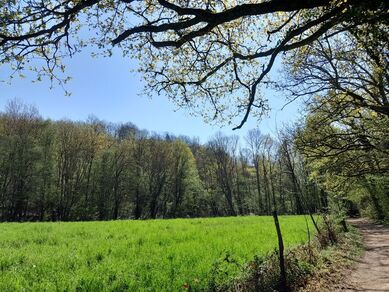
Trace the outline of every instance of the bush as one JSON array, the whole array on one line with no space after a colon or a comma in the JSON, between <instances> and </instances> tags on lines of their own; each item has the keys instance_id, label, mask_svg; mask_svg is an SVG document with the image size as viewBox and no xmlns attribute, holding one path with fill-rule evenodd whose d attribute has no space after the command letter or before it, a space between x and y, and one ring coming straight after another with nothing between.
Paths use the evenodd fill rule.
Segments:
<instances>
[{"instance_id":1,"label":"bush","mask_svg":"<svg viewBox=\"0 0 389 292\"><path fill-rule=\"evenodd\" d=\"M233 261L220 260L215 264L210 277L209 288L212 291L279 291L279 273L280 275L278 256L278 252L275 251L266 257L256 257L250 262L244 265L240 265ZM285 256L285 262L286 266L288 283L294 283L289 287L292 291L297 287L303 286L307 278L313 271L319 254L317 248L307 245L302 245L288 251ZM231 270L239 267L240 271L235 277L231 277Z\"/></svg>"},{"instance_id":2,"label":"bush","mask_svg":"<svg viewBox=\"0 0 389 292\"><path fill-rule=\"evenodd\" d=\"M209 283L209 290L214 291L279 291L280 285L280 274L278 252L276 251L266 256L256 257L250 262L244 265L239 264L228 256L214 264ZM290 291L296 291L301 287L305 286L310 276L314 274L316 270L327 257L324 249L330 245L331 249L339 244L343 244L343 236L341 236L342 229L330 216L324 215L322 223L320 225L320 232L316 234L316 238L311 242L288 250L285 256L285 261L288 287Z\"/></svg>"}]
</instances>

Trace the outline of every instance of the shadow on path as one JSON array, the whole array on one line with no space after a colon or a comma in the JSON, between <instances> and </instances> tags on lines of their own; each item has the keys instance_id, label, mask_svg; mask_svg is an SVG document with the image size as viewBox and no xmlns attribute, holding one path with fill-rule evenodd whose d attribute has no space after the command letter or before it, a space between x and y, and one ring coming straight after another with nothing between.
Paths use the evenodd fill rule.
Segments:
<instances>
[{"instance_id":1,"label":"shadow on path","mask_svg":"<svg viewBox=\"0 0 389 292\"><path fill-rule=\"evenodd\" d=\"M389 291L389 227L387 226L374 224L365 219L350 219L348 222L360 229L363 236L364 252L362 259L360 260L346 280L343 291Z\"/></svg>"}]
</instances>

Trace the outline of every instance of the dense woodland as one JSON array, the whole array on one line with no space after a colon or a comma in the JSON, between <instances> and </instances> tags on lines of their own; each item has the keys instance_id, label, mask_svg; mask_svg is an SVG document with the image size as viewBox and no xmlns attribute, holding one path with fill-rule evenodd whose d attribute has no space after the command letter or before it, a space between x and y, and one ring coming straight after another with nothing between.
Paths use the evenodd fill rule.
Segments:
<instances>
[{"instance_id":1,"label":"dense woodland","mask_svg":"<svg viewBox=\"0 0 389 292\"><path fill-rule=\"evenodd\" d=\"M239 141L239 136L227 136L219 132L204 144L199 143L198 139L168 134L155 134L138 128L133 124L110 124L91 116L86 122L76 122L67 120L53 121L41 118L36 108L25 105L16 100L11 100L0 116L0 195L0 215L2 221L53 220L101 220L127 218L138 219L213 216L230 216L254 214L270 214L274 208L273 195L279 214L306 214L325 210L332 201L333 208L346 207L350 213L358 212L379 219L387 219L389 212L388 152L389 120L387 116L371 110L344 106L336 95L333 99L317 98L309 104L305 120L293 127L285 128L275 137L263 134L257 129L249 130L244 141Z\"/></svg>"},{"instance_id":2,"label":"dense woodland","mask_svg":"<svg viewBox=\"0 0 389 292\"><path fill-rule=\"evenodd\" d=\"M51 83L63 85L68 81L62 61L89 46L95 55L112 56L115 47L125 55L139 60L139 71L145 80L145 94L163 94L177 105L216 123L235 125L234 129L241 129L249 117L263 117L269 109L267 88L283 92L287 102L303 99L306 103L305 115L299 123L281 131L274 137L261 134L258 130L248 131L246 141L238 141L237 137L217 134L204 145L191 138L149 133L131 124L113 125L91 117L87 122L51 121L40 118L37 110L12 101L1 115L0 135L0 216L2 220L86 220L128 218L157 218L268 214L275 208L282 214L317 212L328 207L340 210L344 207L381 220L389 220L389 32L388 1L381 0L243 1L135 1L129 0L32 1L0 1L0 63L11 67L10 79L26 71L35 72L37 82L47 77ZM272 75L273 66L281 66L280 74ZM84 27L93 32L93 37L83 31Z\"/></svg>"},{"instance_id":3,"label":"dense woodland","mask_svg":"<svg viewBox=\"0 0 389 292\"><path fill-rule=\"evenodd\" d=\"M35 108L24 105L14 100L10 102L0 118L0 157L1 161L0 174L1 195L0 200L0 217L4 221L41 220L102 220L124 218L160 218L268 214L272 211L272 195L276 196L281 214L299 214L317 210L326 204L325 194L309 181L303 161L293 145L290 134L284 133L277 139L262 134L257 130L250 130L245 141L238 142L238 136L228 136L218 133L204 146L195 139L174 136L169 134L159 135L140 130L133 124L109 124L92 117L85 122L43 120Z\"/></svg>"}]
</instances>

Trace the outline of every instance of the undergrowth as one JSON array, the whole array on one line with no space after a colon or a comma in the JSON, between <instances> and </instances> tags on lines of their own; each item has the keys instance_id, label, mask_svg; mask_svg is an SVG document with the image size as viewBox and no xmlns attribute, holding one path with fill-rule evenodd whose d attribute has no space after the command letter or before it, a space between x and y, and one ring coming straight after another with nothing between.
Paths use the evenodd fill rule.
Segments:
<instances>
[{"instance_id":1,"label":"undergrowth","mask_svg":"<svg viewBox=\"0 0 389 292\"><path fill-rule=\"evenodd\" d=\"M321 224L320 230L311 241L306 244L287 250L285 257L288 287L289 291L321 291L330 290L333 285L342 278L342 271L353 263L353 260L358 257L361 251L361 236L355 228L348 226L348 232L344 232L341 227L332 220L325 218ZM280 272L278 254L276 250L267 256L258 256L248 263L240 266L240 274L232 279L228 271L234 266L235 270L238 264L233 258L227 257L215 263L212 270L208 289L214 291L279 291L279 279Z\"/></svg>"}]
</instances>

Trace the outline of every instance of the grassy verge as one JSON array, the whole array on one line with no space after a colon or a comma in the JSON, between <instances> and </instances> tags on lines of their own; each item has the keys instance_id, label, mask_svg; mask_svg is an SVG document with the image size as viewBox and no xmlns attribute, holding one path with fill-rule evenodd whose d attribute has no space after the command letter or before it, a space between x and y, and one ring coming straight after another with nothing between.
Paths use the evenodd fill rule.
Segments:
<instances>
[{"instance_id":1,"label":"grassy verge","mask_svg":"<svg viewBox=\"0 0 389 292\"><path fill-rule=\"evenodd\" d=\"M336 243L330 243L325 229L322 229L322 236L317 236L310 243L289 249L285 255L288 283L290 291L302 291L306 292L321 291L334 291L337 285L342 279L346 270L353 264L355 259L361 254L362 249L361 240L361 236L355 228L350 227L350 231L346 233L336 232ZM215 266L211 274L210 289L216 291L278 291L279 287L279 276L278 255L275 250L274 254L264 257L257 257L252 261L241 267L241 272L238 277L232 278L226 272L229 266L235 263L228 259Z\"/></svg>"},{"instance_id":2,"label":"grassy verge","mask_svg":"<svg viewBox=\"0 0 389 292\"><path fill-rule=\"evenodd\" d=\"M314 273L309 278L303 287L299 291L303 292L326 291L335 291L340 285L345 276L345 275L354 264L356 259L358 259L361 255L363 250L362 237L358 230L353 227L349 227L350 231L347 233L343 233L339 238L339 243L333 246L329 246L328 248L321 251Z\"/></svg>"}]
</instances>

